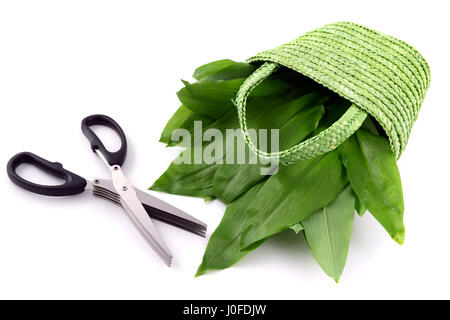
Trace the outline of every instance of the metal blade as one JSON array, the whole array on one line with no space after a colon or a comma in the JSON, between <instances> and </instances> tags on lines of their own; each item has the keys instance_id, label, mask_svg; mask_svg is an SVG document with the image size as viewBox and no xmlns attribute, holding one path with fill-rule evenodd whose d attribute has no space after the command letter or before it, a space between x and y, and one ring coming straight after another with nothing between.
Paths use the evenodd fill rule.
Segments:
<instances>
[{"instance_id":1,"label":"metal blade","mask_svg":"<svg viewBox=\"0 0 450 320\"><path fill-rule=\"evenodd\" d=\"M207 225L201 221L179 209L141 190L135 188L136 193L138 198L151 218L164 222L204 237L207 229ZM112 181L107 179L95 179L87 189L92 190L94 194L112 201L120 203L120 196L117 194Z\"/></svg>"},{"instance_id":2,"label":"metal blade","mask_svg":"<svg viewBox=\"0 0 450 320\"><path fill-rule=\"evenodd\" d=\"M194 223L203 227L206 231L207 225L203 222L181 210L153 196L143 191L136 189L137 196L142 203L151 207L167 213L180 218Z\"/></svg>"},{"instance_id":3,"label":"metal blade","mask_svg":"<svg viewBox=\"0 0 450 320\"><path fill-rule=\"evenodd\" d=\"M172 255L166 245L138 198L134 189L128 182L121 169L120 166L114 165L111 169L113 185L116 193L120 196L121 204L135 225L162 260L169 266L171 265Z\"/></svg>"}]
</instances>

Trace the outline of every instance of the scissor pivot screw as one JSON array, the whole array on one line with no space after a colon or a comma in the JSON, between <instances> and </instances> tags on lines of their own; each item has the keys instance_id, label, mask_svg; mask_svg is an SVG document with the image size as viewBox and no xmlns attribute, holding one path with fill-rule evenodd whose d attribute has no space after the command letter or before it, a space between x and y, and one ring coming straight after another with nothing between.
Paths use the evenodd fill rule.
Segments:
<instances>
[{"instance_id":1,"label":"scissor pivot screw","mask_svg":"<svg viewBox=\"0 0 450 320\"><path fill-rule=\"evenodd\" d=\"M123 191L127 191L129 189L125 186L123 186L122 189Z\"/></svg>"}]
</instances>

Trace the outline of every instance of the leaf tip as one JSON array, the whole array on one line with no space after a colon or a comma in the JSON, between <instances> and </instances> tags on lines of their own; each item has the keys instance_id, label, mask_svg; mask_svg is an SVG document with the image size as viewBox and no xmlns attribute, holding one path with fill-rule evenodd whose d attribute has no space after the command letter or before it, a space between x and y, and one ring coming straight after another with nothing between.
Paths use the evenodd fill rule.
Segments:
<instances>
[{"instance_id":1,"label":"leaf tip","mask_svg":"<svg viewBox=\"0 0 450 320\"><path fill-rule=\"evenodd\" d=\"M167 186L168 184L166 180L163 176L161 176L147 189L150 190L157 191L161 191L166 192Z\"/></svg>"},{"instance_id":2,"label":"leaf tip","mask_svg":"<svg viewBox=\"0 0 450 320\"><path fill-rule=\"evenodd\" d=\"M202 263L198 268L194 276L195 278L199 278L198 277L205 274L206 272L206 268L205 270Z\"/></svg>"},{"instance_id":3,"label":"leaf tip","mask_svg":"<svg viewBox=\"0 0 450 320\"><path fill-rule=\"evenodd\" d=\"M399 232L394 236L393 235L393 240L397 242L399 245L403 245L405 238L405 231L403 230Z\"/></svg>"},{"instance_id":4,"label":"leaf tip","mask_svg":"<svg viewBox=\"0 0 450 320\"><path fill-rule=\"evenodd\" d=\"M163 191L163 190L158 184L156 180L148 189L148 190L157 191Z\"/></svg>"}]
</instances>

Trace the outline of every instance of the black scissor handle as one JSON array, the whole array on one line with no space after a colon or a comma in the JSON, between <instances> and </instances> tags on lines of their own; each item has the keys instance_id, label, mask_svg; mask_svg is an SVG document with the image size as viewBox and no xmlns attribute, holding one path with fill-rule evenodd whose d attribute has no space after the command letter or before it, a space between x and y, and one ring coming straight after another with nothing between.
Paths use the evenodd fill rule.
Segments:
<instances>
[{"instance_id":1,"label":"black scissor handle","mask_svg":"<svg viewBox=\"0 0 450 320\"><path fill-rule=\"evenodd\" d=\"M116 121L106 115L96 114L87 117L83 119L81 124L81 128L84 134L89 141L90 142L91 148L94 152L98 149L103 155L111 166L116 165L122 166L125 160L127 151L127 143L125 135L122 129ZM121 146L119 150L115 152L109 152L101 141L98 137L89 126L100 125L106 126L114 130L118 134L121 141Z\"/></svg>"},{"instance_id":2,"label":"black scissor handle","mask_svg":"<svg viewBox=\"0 0 450 320\"><path fill-rule=\"evenodd\" d=\"M62 164L55 162L51 162L29 152L23 152L17 154L10 159L7 165L7 173L12 182L21 187L31 192L49 196L66 196L78 194L84 191L87 183L85 179L63 168ZM64 179L65 183L58 185L42 185L31 182L21 177L17 174L16 170L19 165L26 163L35 166L54 176Z\"/></svg>"}]
</instances>

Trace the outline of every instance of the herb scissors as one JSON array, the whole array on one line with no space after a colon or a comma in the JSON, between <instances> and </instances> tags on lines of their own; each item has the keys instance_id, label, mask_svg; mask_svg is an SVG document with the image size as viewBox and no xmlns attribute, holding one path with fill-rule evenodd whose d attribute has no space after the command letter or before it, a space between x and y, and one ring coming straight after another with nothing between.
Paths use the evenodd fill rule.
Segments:
<instances>
[{"instance_id":1,"label":"herb scissors","mask_svg":"<svg viewBox=\"0 0 450 320\"><path fill-rule=\"evenodd\" d=\"M63 168L62 164L46 160L30 152L22 152L12 157L7 164L7 173L12 182L22 188L34 193L50 196L67 196L81 193L86 190L91 191L94 195L121 205L131 220L161 259L170 267L172 260L172 255L154 225L152 219L158 220L204 237L207 229L206 224L175 207L154 197L147 193L133 187L128 181L121 168L125 160L127 151L127 143L125 135L118 123L106 115L97 114L89 116L82 120L81 127L82 131L90 143L92 151L96 153L109 169L111 173L111 179L96 179L89 181ZM64 183L58 186L37 184L23 178L17 174L16 170L18 166L25 163L35 166L52 175L63 179ZM114 152L108 151L102 142L90 127L95 125L106 126L115 131L119 136L121 143L120 149Z\"/></svg>"}]
</instances>

